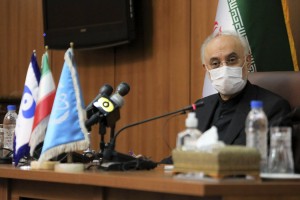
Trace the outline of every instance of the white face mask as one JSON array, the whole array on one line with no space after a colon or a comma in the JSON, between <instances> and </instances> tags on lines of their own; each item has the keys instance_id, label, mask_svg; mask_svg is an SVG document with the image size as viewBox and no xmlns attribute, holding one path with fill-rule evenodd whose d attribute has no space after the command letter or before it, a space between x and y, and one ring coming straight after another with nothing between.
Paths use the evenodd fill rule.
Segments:
<instances>
[{"instance_id":1,"label":"white face mask","mask_svg":"<svg viewBox=\"0 0 300 200\"><path fill-rule=\"evenodd\" d=\"M215 69L209 70L208 70L210 74L212 84L215 89L220 93L224 95L231 95L236 93L242 90L248 81L243 79L243 67L235 67L223 66Z\"/></svg>"}]
</instances>

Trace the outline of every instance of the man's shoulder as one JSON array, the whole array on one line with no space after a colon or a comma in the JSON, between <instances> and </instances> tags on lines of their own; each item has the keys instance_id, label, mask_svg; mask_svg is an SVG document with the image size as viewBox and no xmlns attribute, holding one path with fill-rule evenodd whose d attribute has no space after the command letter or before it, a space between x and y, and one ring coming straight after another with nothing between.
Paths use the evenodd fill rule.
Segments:
<instances>
[{"instance_id":1,"label":"man's shoulder","mask_svg":"<svg viewBox=\"0 0 300 200\"><path fill-rule=\"evenodd\" d=\"M263 97L267 98L271 98L274 99L272 100L279 99L287 101L284 98L277 94L269 90L254 84L251 84L251 86L253 89L254 87L257 92L258 97L262 98Z\"/></svg>"},{"instance_id":2,"label":"man's shoulder","mask_svg":"<svg viewBox=\"0 0 300 200\"><path fill-rule=\"evenodd\" d=\"M256 85L252 84L251 85L252 89L255 90L256 90L256 96L258 100L262 100L264 103L264 108L267 109L269 108L274 110L275 109L276 111L276 107L279 107L288 111L290 110L290 105L288 101L279 95L271 91Z\"/></svg>"}]
</instances>

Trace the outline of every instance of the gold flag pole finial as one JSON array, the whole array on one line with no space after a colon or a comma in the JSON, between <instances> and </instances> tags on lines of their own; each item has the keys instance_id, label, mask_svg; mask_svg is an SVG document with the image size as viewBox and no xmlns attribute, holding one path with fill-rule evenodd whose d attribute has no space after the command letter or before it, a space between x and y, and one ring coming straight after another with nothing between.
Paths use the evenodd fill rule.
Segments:
<instances>
[{"instance_id":1,"label":"gold flag pole finial","mask_svg":"<svg viewBox=\"0 0 300 200\"><path fill-rule=\"evenodd\" d=\"M72 42L70 42L70 48L74 49L74 43Z\"/></svg>"},{"instance_id":2,"label":"gold flag pole finial","mask_svg":"<svg viewBox=\"0 0 300 200\"><path fill-rule=\"evenodd\" d=\"M45 52L48 52L48 46L46 44L45 48Z\"/></svg>"}]
</instances>

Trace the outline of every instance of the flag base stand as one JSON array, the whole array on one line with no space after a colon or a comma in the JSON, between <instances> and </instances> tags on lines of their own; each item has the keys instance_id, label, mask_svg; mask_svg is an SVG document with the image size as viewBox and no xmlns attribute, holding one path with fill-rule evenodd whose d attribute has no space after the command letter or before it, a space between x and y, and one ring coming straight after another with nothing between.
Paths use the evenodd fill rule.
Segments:
<instances>
[{"instance_id":1,"label":"flag base stand","mask_svg":"<svg viewBox=\"0 0 300 200\"><path fill-rule=\"evenodd\" d=\"M84 164L82 163L59 163L54 166L54 171L57 172L63 172L70 173L83 172L84 170Z\"/></svg>"},{"instance_id":2,"label":"flag base stand","mask_svg":"<svg viewBox=\"0 0 300 200\"><path fill-rule=\"evenodd\" d=\"M31 161L30 164L31 169L47 170L54 170L54 166L60 162L54 161L46 161L42 162L36 161Z\"/></svg>"}]
</instances>

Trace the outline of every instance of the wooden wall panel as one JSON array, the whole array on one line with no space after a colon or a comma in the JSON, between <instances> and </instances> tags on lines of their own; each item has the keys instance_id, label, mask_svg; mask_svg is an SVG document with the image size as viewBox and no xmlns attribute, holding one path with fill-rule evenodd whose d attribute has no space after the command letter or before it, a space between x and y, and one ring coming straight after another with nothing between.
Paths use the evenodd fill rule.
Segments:
<instances>
[{"instance_id":1,"label":"wooden wall panel","mask_svg":"<svg viewBox=\"0 0 300 200\"><path fill-rule=\"evenodd\" d=\"M8 34L8 27L9 19L8 21L9 13L7 7L8 9L8 2L6 1L0 1L0 45L0 58L1 66L0 81L1 87L0 87L2 96L4 94L5 94L3 86L6 85L6 81L4 73L8 74L8 70L7 66L9 66L8 61L8 49L9 47L7 38Z\"/></svg>"},{"instance_id":2,"label":"wooden wall panel","mask_svg":"<svg viewBox=\"0 0 300 200\"><path fill-rule=\"evenodd\" d=\"M132 46L121 48L117 48L116 78L116 82L125 81L131 85L131 91L126 100L126 104L122 110L122 117L124 119L120 122L119 127L131 122L134 122L159 115L187 106L190 101L190 93L189 89L190 75L190 1L182 0L165 1L157 0L155 1L143 1L137 2L141 7L137 12L137 18L138 38ZM151 156L153 159L158 160L165 156L169 155L171 150L168 147L169 144L174 149L177 133L183 129L185 116L181 116L173 119L167 120L168 118L158 120L126 130L118 139L118 149L123 152L130 150L147 156Z\"/></svg>"},{"instance_id":3,"label":"wooden wall panel","mask_svg":"<svg viewBox=\"0 0 300 200\"><path fill-rule=\"evenodd\" d=\"M0 23L1 27L0 28L0 60L1 72L0 77L1 83L0 92L1 96L19 96L22 94L25 78L24 74L26 74L33 49L40 53L43 48L41 44L42 38L42 18L41 1L22 0L24 1L16 0L2 0L0 3L1 14ZM7 84L9 80L12 81L8 84ZM39 59L41 57L38 53Z\"/></svg>"}]
</instances>

